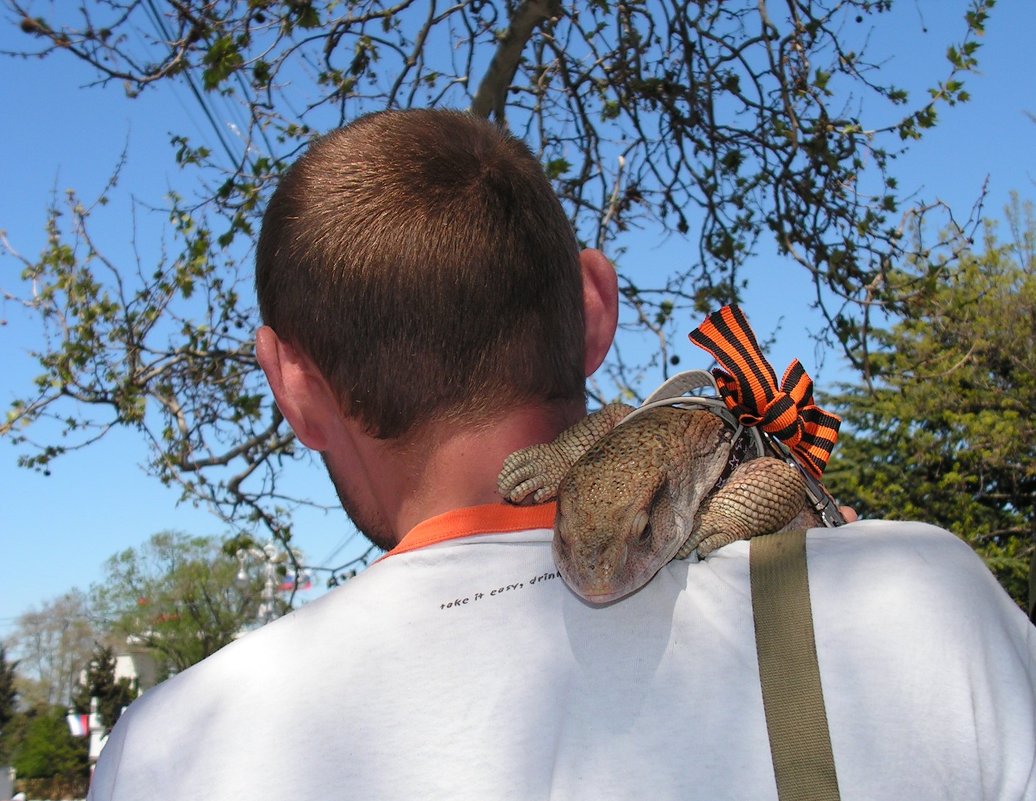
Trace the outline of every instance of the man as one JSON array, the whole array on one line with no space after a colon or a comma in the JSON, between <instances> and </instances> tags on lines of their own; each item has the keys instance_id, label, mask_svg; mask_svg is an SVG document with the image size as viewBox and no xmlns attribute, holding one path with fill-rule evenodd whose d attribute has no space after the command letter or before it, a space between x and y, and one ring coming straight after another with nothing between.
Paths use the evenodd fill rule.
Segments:
<instances>
[{"instance_id":1,"label":"man","mask_svg":"<svg viewBox=\"0 0 1036 801\"><path fill-rule=\"evenodd\" d=\"M537 163L525 148L485 121L446 111L408 111L367 116L317 142L284 177L267 210L257 254L257 284L264 325L257 334L257 354L280 408L302 442L321 453L347 513L388 555L344 587L222 650L134 703L114 731L95 773L92 799L448 798L453 799L773 799L776 792L760 692L748 585L747 542L727 546L705 560L675 560L638 593L606 607L589 606L565 588L550 558L553 506L506 506L496 494L496 475L506 455L521 447L550 440L585 413L582 382L605 358L618 319L616 281L611 265L596 250L578 252L572 232ZM810 532L808 548L816 640L842 799L1036 798L1036 643L1032 628L969 549L950 534L927 525L872 522Z\"/></svg>"}]
</instances>

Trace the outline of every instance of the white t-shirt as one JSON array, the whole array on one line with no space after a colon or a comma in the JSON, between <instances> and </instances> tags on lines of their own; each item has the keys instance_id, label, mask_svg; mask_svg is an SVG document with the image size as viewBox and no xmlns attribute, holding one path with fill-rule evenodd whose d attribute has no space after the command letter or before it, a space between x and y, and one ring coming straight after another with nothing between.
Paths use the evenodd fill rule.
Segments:
<instances>
[{"instance_id":1,"label":"white t-shirt","mask_svg":"<svg viewBox=\"0 0 1036 801\"><path fill-rule=\"evenodd\" d=\"M568 590L553 565L550 549L553 506L524 508L492 506L458 510L418 525L391 554L334 592L236 642L138 699L117 724L96 768L92 801L156 799L517 799L777 799L760 689L749 590L747 541L727 546L705 560L673 561L637 594L605 607L589 606ZM1036 799L1036 631L965 543L925 524L865 521L830 530L811 530L807 542L809 579L820 668L842 800Z\"/></svg>"}]
</instances>

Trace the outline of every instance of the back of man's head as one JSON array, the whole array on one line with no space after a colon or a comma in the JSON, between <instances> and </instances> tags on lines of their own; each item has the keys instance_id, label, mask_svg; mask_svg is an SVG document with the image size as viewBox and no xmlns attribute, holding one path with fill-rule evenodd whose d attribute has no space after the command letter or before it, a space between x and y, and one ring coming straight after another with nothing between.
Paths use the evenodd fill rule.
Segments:
<instances>
[{"instance_id":1,"label":"back of man's head","mask_svg":"<svg viewBox=\"0 0 1036 801\"><path fill-rule=\"evenodd\" d=\"M461 112L412 109L371 114L316 141L284 176L267 209L257 250L256 282L263 321L311 358L341 400L344 411L379 437L403 438L426 423L453 420L478 423L496 408L582 398L583 388L583 316L578 250L572 229L537 160L525 146L490 122Z\"/></svg>"}]
</instances>

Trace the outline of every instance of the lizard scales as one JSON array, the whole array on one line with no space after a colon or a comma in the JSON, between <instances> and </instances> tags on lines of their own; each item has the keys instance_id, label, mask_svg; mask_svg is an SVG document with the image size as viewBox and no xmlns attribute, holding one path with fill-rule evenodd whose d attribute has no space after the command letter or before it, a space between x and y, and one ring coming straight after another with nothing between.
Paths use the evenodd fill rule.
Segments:
<instances>
[{"instance_id":1,"label":"lizard scales","mask_svg":"<svg viewBox=\"0 0 1036 801\"><path fill-rule=\"evenodd\" d=\"M805 481L799 471L780 459L754 454L732 470L720 488L716 488L728 465L735 435L719 416L705 410L664 407L649 409L618 426L633 409L623 404L609 404L563 432L555 441L518 450L506 459L497 483L504 498L517 503L530 497L538 503L557 497L558 508L552 549L556 564L569 587L586 600L604 604L642 588L669 560L686 557L696 550L701 558L726 543L786 529L820 524L820 519L807 500Z\"/></svg>"}]
</instances>

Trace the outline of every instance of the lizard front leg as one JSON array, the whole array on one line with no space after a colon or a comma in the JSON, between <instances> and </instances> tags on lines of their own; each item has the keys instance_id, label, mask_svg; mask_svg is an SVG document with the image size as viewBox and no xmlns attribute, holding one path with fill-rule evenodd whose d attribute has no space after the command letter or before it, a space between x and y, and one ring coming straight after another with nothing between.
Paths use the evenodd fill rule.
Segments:
<instances>
[{"instance_id":1,"label":"lizard front leg","mask_svg":"<svg viewBox=\"0 0 1036 801\"><path fill-rule=\"evenodd\" d=\"M502 497L513 503L521 502L531 494L534 501L538 503L555 498L560 481L576 461L632 411L634 407L615 402L603 407L564 431L552 442L530 446L510 454L504 462L498 478L498 489Z\"/></svg>"},{"instance_id":2,"label":"lizard front leg","mask_svg":"<svg viewBox=\"0 0 1036 801\"><path fill-rule=\"evenodd\" d=\"M768 457L761 457L741 464L731 474L726 483L706 500L700 509L696 525L687 541L681 548L676 558L684 558L697 548L700 557L704 557L716 549L737 540L780 531L798 516L806 504L806 485L802 475L791 465L779 459Z\"/></svg>"}]
</instances>

